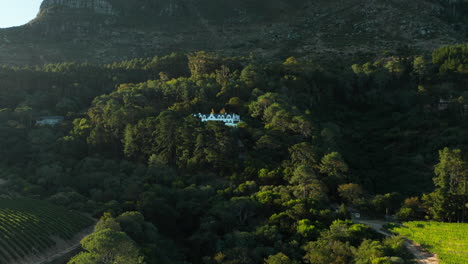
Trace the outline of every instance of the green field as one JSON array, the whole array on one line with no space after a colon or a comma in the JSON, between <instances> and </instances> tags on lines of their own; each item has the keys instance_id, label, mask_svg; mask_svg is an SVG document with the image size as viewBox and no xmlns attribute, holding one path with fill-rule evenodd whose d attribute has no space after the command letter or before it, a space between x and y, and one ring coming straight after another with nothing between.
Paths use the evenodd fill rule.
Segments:
<instances>
[{"instance_id":1,"label":"green field","mask_svg":"<svg viewBox=\"0 0 468 264\"><path fill-rule=\"evenodd\" d=\"M13 263L24 258L36 255L40 255L49 249L55 247L58 240L70 240L78 233L93 224L93 220L87 217L60 207L55 206L46 202L27 199L0 199L0 263L3 264Z\"/></svg>"},{"instance_id":2,"label":"green field","mask_svg":"<svg viewBox=\"0 0 468 264\"><path fill-rule=\"evenodd\" d=\"M391 231L402 235L420 244L431 252L437 254L442 264L463 264L468 263L468 224L431 222L407 222L402 224L404 226L390 228Z\"/></svg>"}]
</instances>

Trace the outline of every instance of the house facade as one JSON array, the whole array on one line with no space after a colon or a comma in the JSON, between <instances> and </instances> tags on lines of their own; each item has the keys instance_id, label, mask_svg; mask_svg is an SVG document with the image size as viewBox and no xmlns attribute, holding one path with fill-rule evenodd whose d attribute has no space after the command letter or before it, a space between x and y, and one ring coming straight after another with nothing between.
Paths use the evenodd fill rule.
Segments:
<instances>
[{"instance_id":1,"label":"house facade","mask_svg":"<svg viewBox=\"0 0 468 264\"><path fill-rule=\"evenodd\" d=\"M194 116L199 118L202 122L213 121L223 122L227 126L233 127L237 127L239 122L241 121L240 116L236 114L231 114L227 113L221 114L213 114L215 113L208 114L204 114L200 113L198 114L194 114Z\"/></svg>"},{"instance_id":2,"label":"house facade","mask_svg":"<svg viewBox=\"0 0 468 264\"><path fill-rule=\"evenodd\" d=\"M62 116L48 116L44 117L40 117L36 122L36 125L41 126L54 126L59 124L64 121L64 117Z\"/></svg>"}]
</instances>

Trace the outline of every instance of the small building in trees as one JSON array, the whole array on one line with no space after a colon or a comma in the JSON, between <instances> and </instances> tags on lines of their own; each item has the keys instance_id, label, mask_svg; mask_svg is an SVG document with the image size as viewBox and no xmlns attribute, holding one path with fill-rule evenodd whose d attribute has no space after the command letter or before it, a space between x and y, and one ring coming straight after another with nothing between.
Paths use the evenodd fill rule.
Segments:
<instances>
[{"instance_id":1,"label":"small building in trees","mask_svg":"<svg viewBox=\"0 0 468 264\"><path fill-rule=\"evenodd\" d=\"M438 110L440 111L447 110L451 101L449 100L444 99L440 98L438 105Z\"/></svg>"},{"instance_id":2,"label":"small building in trees","mask_svg":"<svg viewBox=\"0 0 468 264\"><path fill-rule=\"evenodd\" d=\"M46 126L46 125L50 126L54 126L64 121L64 117L62 116L43 116L45 117L41 117L36 121L36 125L41 126Z\"/></svg>"},{"instance_id":3,"label":"small building in trees","mask_svg":"<svg viewBox=\"0 0 468 264\"><path fill-rule=\"evenodd\" d=\"M439 111L443 111L448 110L452 105L452 107L457 105L457 100L451 99L449 100L440 98L438 105L438 109ZM460 115L463 117L467 117L468 115L468 104L466 103L462 103L458 102L459 107L458 107Z\"/></svg>"},{"instance_id":4,"label":"small building in trees","mask_svg":"<svg viewBox=\"0 0 468 264\"><path fill-rule=\"evenodd\" d=\"M200 118L201 122L214 121L223 122L227 126L233 127L237 127L239 122L241 121L240 116L236 114L232 113L233 114L227 113L226 114L223 110L221 114L215 114L213 110L211 114L204 114L200 113L198 114L194 114L194 116Z\"/></svg>"}]
</instances>

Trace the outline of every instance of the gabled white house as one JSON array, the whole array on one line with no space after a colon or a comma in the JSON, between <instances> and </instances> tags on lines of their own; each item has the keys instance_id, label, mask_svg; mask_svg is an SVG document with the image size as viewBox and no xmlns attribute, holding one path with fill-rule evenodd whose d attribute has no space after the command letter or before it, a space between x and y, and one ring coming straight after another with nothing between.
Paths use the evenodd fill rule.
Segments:
<instances>
[{"instance_id":1,"label":"gabled white house","mask_svg":"<svg viewBox=\"0 0 468 264\"><path fill-rule=\"evenodd\" d=\"M208 114L204 114L198 113L200 114L194 114L194 116L200 118L201 122L214 121L224 122L226 126L237 127L239 122L241 121L240 116L235 114L230 114L226 113L222 114L212 114L214 113Z\"/></svg>"}]
</instances>

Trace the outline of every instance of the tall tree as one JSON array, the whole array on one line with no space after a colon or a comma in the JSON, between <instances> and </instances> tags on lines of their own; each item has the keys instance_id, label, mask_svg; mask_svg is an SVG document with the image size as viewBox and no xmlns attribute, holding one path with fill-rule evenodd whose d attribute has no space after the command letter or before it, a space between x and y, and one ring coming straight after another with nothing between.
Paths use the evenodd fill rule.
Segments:
<instances>
[{"instance_id":1,"label":"tall tree","mask_svg":"<svg viewBox=\"0 0 468 264\"><path fill-rule=\"evenodd\" d=\"M143 258L140 254L136 245L125 233L116 231L109 229L103 229L84 238L80 243L85 251L77 255L70 260L67 264L93 264L97 263L108 264L124 264L133 263L137 264L144 263Z\"/></svg>"},{"instance_id":2,"label":"tall tree","mask_svg":"<svg viewBox=\"0 0 468 264\"><path fill-rule=\"evenodd\" d=\"M430 212L434 218L441 220L455 221L460 221L464 222L466 219L466 209L468 190L468 166L467 162L463 160L461 150L445 148L439 151L439 162L435 167L434 171L436 175L433 180L436 187L435 191L424 198L430 205Z\"/></svg>"}]
</instances>

